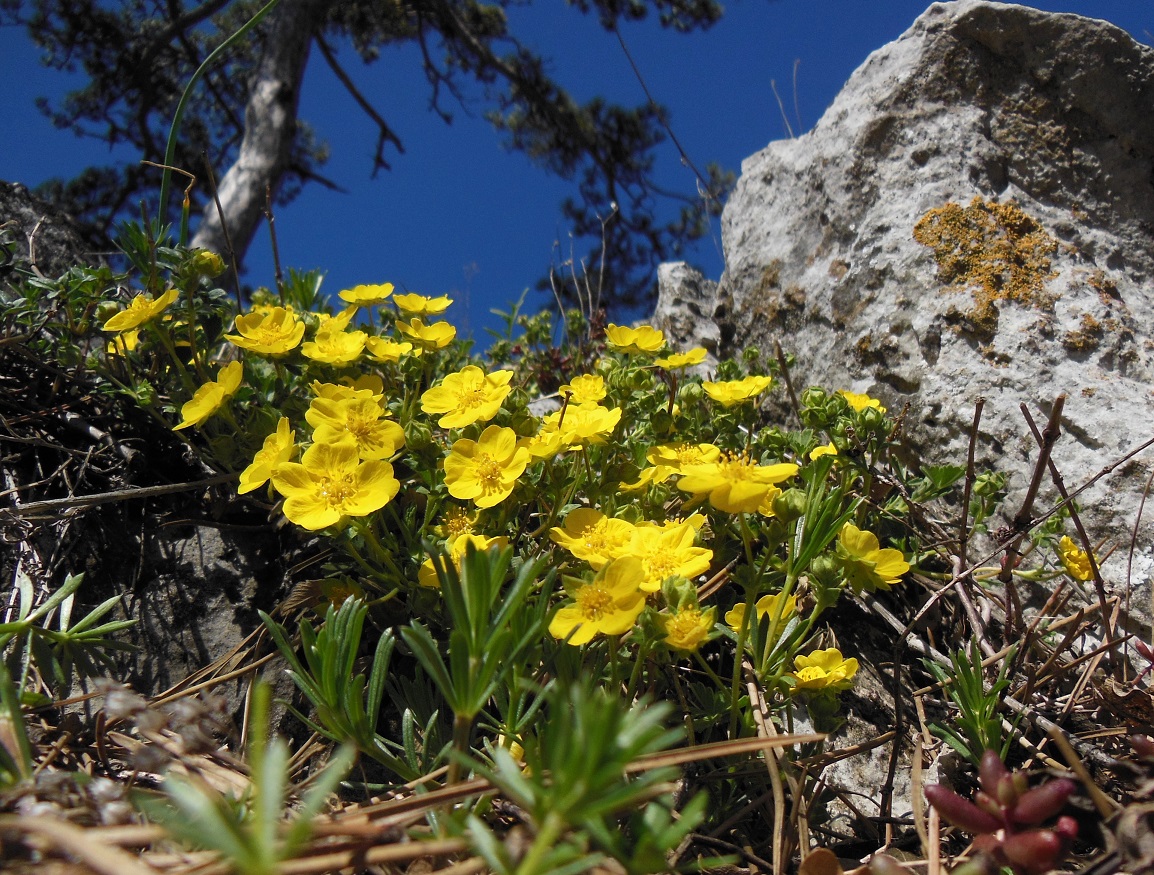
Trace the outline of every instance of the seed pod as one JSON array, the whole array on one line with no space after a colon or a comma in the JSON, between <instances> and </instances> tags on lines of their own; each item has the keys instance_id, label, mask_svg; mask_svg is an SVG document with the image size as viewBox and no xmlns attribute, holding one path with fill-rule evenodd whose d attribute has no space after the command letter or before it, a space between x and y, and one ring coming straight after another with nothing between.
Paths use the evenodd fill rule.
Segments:
<instances>
[{"instance_id":1,"label":"seed pod","mask_svg":"<svg viewBox=\"0 0 1154 875\"><path fill-rule=\"evenodd\" d=\"M941 784L929 784L924 787L924 792L927 799L948 822L972 834L993 833L1002 827L1001 820Z\"/></svg>"},{"instance_id":2,"label":"seed pod","mask_svg":"<svg viewBox=\"0 0 1154 875\"><path fill-rule=\"evenodd\" d=\"M1006 836L1002 843L1002 851L1010 862L1023 868L1030 873L1042 873L1054 868L1064 851L1063 842L1054 832L1048 829L1036 829Z\"/></svg>"},{"instance_id":3,"label":"seed pod","mask_svg":"<svg viewBox=\"0 0 1154 875\"><path fill-rule=\"evenodd\" d=\"M1009 773L998 754L994 750L987 749L983 754L979 767L980 782L982 789L991 795L995 795L1001 779Z\"/></svg>"},{"instance_id":4,"label":"seed pod","mask_svg":"<svg viewBox=\"0 0 1154 875\"><path fill-rule=\"evenodd\" d=\"M1040 824L1059 813L1077 786L1069 779L1061 778L1051 780L1028 791L1021 796L1011 810L1010 817L1018 824Z\"/></svg>"}]
</instances>

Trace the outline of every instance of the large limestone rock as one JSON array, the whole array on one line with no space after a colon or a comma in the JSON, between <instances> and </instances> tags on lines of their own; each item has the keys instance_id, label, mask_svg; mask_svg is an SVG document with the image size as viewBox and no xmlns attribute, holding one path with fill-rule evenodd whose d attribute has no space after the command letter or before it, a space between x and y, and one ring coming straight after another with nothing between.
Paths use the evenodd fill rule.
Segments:
<instances>
[{"instance_id":1,"label":"large limestone rock","mask_svg":"<svg viewBox=\"0 0 1154 875\"><path fill-rule=\"evenodd\" d=\"M798 356L793 385L851 389L879 397L895 413L908 404L907 439L921 458L964 464L975 403L986 398L979 438L979 468L1014 472L1007 509L1016 513L1038 450L1018 407L1026 403L1042 427L1058 393L1068 394L1054 459L1071 489L1154 435L1154 53L1108 23L982 0L933 3L901 38L870 55L810 134L771 145L748 159L722 218L726 267L712 303L721 357L754 344L771 355L774 340ZM1152 533L1147 509L1132 570L1125 560L1150 466L1149 451L1101 480L1081 498L1090 534L1119 548L1106 569L1110 592L1123 598L1131 631L1148 632ZM662 272L656 321L673 331L688 323L680 342L701 343L710 329L678 314L710 311L698 298L709 285L680 267ZM858 703L882 702L881 722L855 710L845 737L850 743L885 731L885 685ZM888 749L876 756L879 772L831 774L831 782L860 788L881 786ZM1049 484L1035 513L1055 501Z\"/></svg>"},{"instance_id":2,"label":"large limestone rock","mask_svg":"<svg viewBox=\"0 0 1154 875\"><path fill-rule=\"evenodd\" d=\"M717 290L715 313L723 355L753 344L770 350L774 339L799 356L794 384L849 388L879 396L896 412L908 402L912 441L937 460L964 461L975 401L986 398L980 449L988 463L1018 473L1011 482L1021 493L1037 450L1018 408L1023 402L1043 421L1057 393L1067 393L1062 436L1053 455L1071 488L1154 434L1151 384L1154 320L1154 51L1106 22L982 0L934 3L901 38L870 55L810 134L772 144L743 163L741 177L722 219L727 267ZM1109 538L1125 552L1144 485L1149 455L1115 471L1087 494L1094 538ZM1134 583L1146 576L1151 561L1139 554ZM664 283L662 306L686 283ZM1145 524L1138 540L1144 554L1152 540Z\"/></svg>"}]
</instances>

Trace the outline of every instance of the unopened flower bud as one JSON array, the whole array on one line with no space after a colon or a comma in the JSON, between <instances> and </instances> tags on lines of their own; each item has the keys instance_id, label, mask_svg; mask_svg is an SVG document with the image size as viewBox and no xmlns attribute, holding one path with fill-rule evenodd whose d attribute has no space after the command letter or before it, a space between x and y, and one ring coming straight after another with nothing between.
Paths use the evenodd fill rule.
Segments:
<instances>
[{"instance_id":1,"label":"unopened flower bud","mask_svg":"<svg viewBox=\"0 0 1154 875\"><path fill-rule=\"evenodd\" d=\"M202 249L194 252L191 261L192 270L199 275L211 278L218 276L224 272L225 264L221 256L211 251Z\"/></svg>"},{"instance_id":2,"label":"unopened flower bud","mask_svg":"<svg viewBox=\"0 0 1154 875\"><path fill-rule=\"evenodd\" d=\"M121 308L118 304L112 301L102 301L97 306L95 314L95 322L102 325L119 312Z\"/></svg>"},{"instance_id":3,"label":"unopened flower bud","mask_svg":"<svg viewBox=\"0 0 1154 875\"><path fill-rule=\"evenodd\" d=\"M663 437L669 436L674 431L674 420L667 410L662 409L654 412L650 418L650 421L654 434Z\"/></svg>"},{"instance_id":4,"label":"unopened flower bud","mask_svg":"<svg viewBox=\"0 0 1154 875\"><path fill-rule=\"evenodd\" d=\"M678 401L685 404L689 404L698 401L704 397L704 391L700 383L695 381L689 381L682 384L678 390Z\"/></svg>"},{"instance_id":5,"label":"unopened flower bud","mask_svg":"<svg viewBox=\"0 0 1154 875\"><path fill-rule=\"evenodd\" d=\"M774 513L777 518L787 523L799 518L806 512L806 495L804 491L796 488L792 488L784 491L774 499L773 504Z\"/></svg>"},{"instance_id":6,"label":"unopened flower bud","mask_svg":"<svg viewBox=\"0 0 1154 875\"><path fill-rule=\"evenodd\" d=\"M425 423L417 421L411 421L404 427L406 446L413 450L421 450L429 446L432 442L432 429Z\"/></svg>"}]
</instances>

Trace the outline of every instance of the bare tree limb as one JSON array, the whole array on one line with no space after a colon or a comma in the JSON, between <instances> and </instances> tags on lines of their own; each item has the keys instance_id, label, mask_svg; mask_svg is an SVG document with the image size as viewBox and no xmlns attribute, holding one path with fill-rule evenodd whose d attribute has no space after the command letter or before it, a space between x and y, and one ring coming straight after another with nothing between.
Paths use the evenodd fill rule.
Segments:
<instances>
[{"instance_id":1,"label":"bare tree limb","mask_svg":"<svg viewBox=\"0 0 1154 875\"><path fill-rule=\"evenodd\" d=\"M262 54L250 85L245 115L245 132L236 161L220 181L219 194L224 214L228 217L237 259L242 262L262 216L265 190L278 186L290 161L297 125L300 90L309 50L331 0L281 0L280 5L269 15ZM226 246L221 223L214 209L205 210L191 245L219 252Z\"/></svg>"}]
</instances>

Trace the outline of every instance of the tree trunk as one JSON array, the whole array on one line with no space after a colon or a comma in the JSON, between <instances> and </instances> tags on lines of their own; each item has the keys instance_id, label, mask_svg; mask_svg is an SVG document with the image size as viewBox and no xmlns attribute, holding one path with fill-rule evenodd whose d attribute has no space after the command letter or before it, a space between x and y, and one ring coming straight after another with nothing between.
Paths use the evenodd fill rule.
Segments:
<instances>
[{"instance_id":1,"label":"tree trunk","mask_svg":"<svg viewBox=\"0 0 1154 875\"><path fill-rule=\"evenodd\" d=\"M236 161L219 182L218 194L236 260L240 265L258 227L266 201L266 191L275 192L289 163L296 131L300 90L312 40L330 0L283 0L269 15L267 32L261 57L251 83L245 113L245 130ZM209 199L191 245L226 254L228 248L216 205Z\"/></svg>"}]
</instances>

